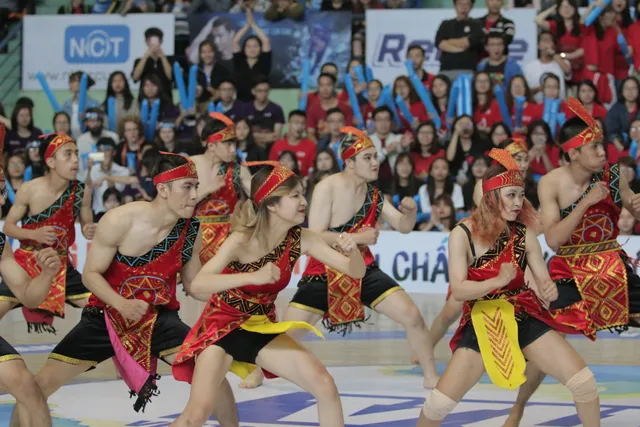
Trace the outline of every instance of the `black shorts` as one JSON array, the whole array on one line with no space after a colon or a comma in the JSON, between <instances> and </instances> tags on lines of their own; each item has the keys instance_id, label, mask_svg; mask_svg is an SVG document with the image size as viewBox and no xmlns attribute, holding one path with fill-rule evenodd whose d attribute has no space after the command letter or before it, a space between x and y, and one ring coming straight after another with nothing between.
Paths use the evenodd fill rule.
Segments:
<instances>
[{"instance_id":1,"label":"black shorts","mask_svg":"<svg viewBox=\"0 0 640 427\"><path fill-rule=\"evenodd\" d=\"M20 360L22 359L18 352L5 340L0 336L0 363L12 360Z\"/></svg>"},{"instance_id":2,"label":"black shorts","mask_svg":"<svg viewBox=\"0 0 640 427\"><path fill-rule=\"evenodd\" d=\"M542 321L528 315L521 320L517 320L518 328L518 339L521 350L523 349L549 331L554 329ZM468 348L480 353L480 350L475 331L471 322L469 322L463 329L461 338L456 349Z\"/></svg>"},{"instance_id":3,"label":"black shorts","mask_svg":"<svg viewBox=\"0 0 640 427\"><path fill-rule=\"evenodd\" d=\"M82 276L73 265L71 262L67 262L65 299L68 305L78 308L80 307L73 302L75 301L89 298L91 292L82 284ZM22 305L19 300L14 295L6 283L3 280L0 284L0 301L4 300L14 302L18 304L17 307L21 307Z\"/></svg>"},{"instance_id":4,"label":"black shorts","mask_svg":"<svg viewBox=\"0 0 640 427\"><path fill-rule=\"evenodd\" d=\"M550 304L550 310L565 308L583 299L573 278L563 278L556 281L558 292L558 299ZM627 275L627 280L629 300L629 317L640 322L640 277L634 271L627 261L625 264ZM631 327L640 327L639 323L631 322L628 325L611 329L621 332Z\"/></svg>"},{"instance_id":5,"label":"black shorts","mask_svg":"<svg viewBox=\"0 0 640 427\"><path fill-rule=\"evenodd\" d=\"M264 334L247 331L241 328L237 328L213 344L222 348L228 354L232 357L234 361L254 364L259 351L281 334Z\"/></svg>"},{"instance_id":6,"label":"black shorts","mask_svg":"<svg viewBox=\"0 0 640 427\"><path fill-rule=\"evenodd\" d=\"M297 291L290 303L291 306L322 315L328 310L328 299L327 280L326 275L313 275L311 276L305 276L300 280ZM403 289L396 282L380 269L375 262L368 267L365 275L362 280L361 300L364 305L372 309L381 302L389 295Z\"/></svg>"},{"instance_id":7,"label":"black shorts","mask_svg":"<svg viewBox=\"0 0 640 427\"><path fill-rule=\"evenodd\" d=\"M87 369L91 369L101 362L114 356L114 350L111 343L107 328L103 309L99 307L84 307L80 321L62 340L53 350L48 358L75 365L87 365ZM191 328L180 320L177 311L160 309L152 335L151 354L161 359L166 356L177 353Z\"/></svg>"}]
</instances>

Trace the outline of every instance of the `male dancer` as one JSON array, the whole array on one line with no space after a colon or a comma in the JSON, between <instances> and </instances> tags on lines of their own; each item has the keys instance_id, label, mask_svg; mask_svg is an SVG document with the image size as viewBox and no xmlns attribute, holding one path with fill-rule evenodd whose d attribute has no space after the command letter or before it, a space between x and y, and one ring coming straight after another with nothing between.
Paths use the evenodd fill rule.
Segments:
<instances>
[{"instance_id":1,"label":"male dancer","mask_svg":"<svg viewBox=\"0 0 640 427\"><path fill-rule=\"evenodd\" d=\"M410 198L404 198L399 206L400 211L396 210L391 203L385 202L380 191L369 183L377 179L379 167L376 150L371 140L367 135L352 127L345 127L340 130L344 134L340 151L345 166L343 171L321 181L315 189L309 215L309 228L321 234L332 247L342 233L350 233L360 247L368 267L365 277L361 280L355 280L336 271L311 258L285 315L285 320L299 320L313 325L324 317L325 326L331 331L346 333L365 320L364 304L405 327L412 351L418 358L425 374L424 387L433 388L438 381L433 350L428 329L419 310L405 291L392 279L379 269L368 246L376 243L379 232L374 229L379 216L401 233L409 233L415 227L417 204ZM261 383L260 372L253 377L255 386ZM291 333L298 339L303 337L299 334Z\"/></svg>"},{"instance_id":2,"label":"male dancer","mask_svg":"<svg viewBox=\"0 0 640 427\"><path fill-rule=\"evenodd\" d=\"M198 179L195 164L185 157L163 152L152 174L159 195L151 202L133 202L109 211L100 221L84 267L84 280L93 293L80 321L55 348L35 379L46 398L81 373L112 357L120 374L137 398L133 408L137 411L143 409L153 396L158 395L156 370L158 357L170 365L190 329L178 316L179 303L176 297L176 278L179 271L187 291L192 280L201 267L198 257L191 255L200 251L201 241L198 219L192 217L196 203ZM225 382L222 389L223 399L217 403L220 410L216 415L221 425L237 427L238 422L234 399L229 384Z\"/></svg>"},{"instance_id":3,"label":"male dancer","mask_svg":"<svg viewBox=\"0 0 640 427\"><path fill-rule=\"evenodd\" d=\"M18 352L6 341L0 337L0 390L8 392L16 399L16 405L22 408L20 421L23 425L31 427L47 427L52 425L51 417L46 402L35 381ZM15 260L11 246L4 234L0 232L0 272L4 281L12 292L25 306L35 308L46 298L51 283L61 265L60 259L56 251L51 248L46 248L36 252L35 257L37 261L39 273L32 279ZM4 205L7 195L7 191L2 163L0 158L0 206ZM0 123L0 156L1 156L5 133L5 127Z\"/></svg>"},{"instance_id":4,"label":"male dancer","mask_svg":"<svg viewBox=\"0 0 640 427\"><path fill-rule=\"evenodd\" d=\"M588 322L592 324L592 333L604 329L624 331L630 326L640 326L640 278L634 273L629 258L616 241L619 231L617 225L622 206L630 211L636 218L640 218L640 194L634 194L617 164L610 165L606 163L602 131L586 109L575 99L568 99L568 107L577 115L562 126L559 135L559 142L569 164L551 171L540 180L538 188L544 233L548 246L557 253L549 265L551 277L558 284L559 298L550 307L554 316L565 324ZM516 402L505 424L510 427L518 426L523 414L525 405L545 377L534 364L529 363L526 370L527 382L521 386ZM580 316L569 316L563 313L562 308L582 302L586 302Z\"/></svg>"},{"instance_id":5,"label":"male dancer","mask_svg":"<svg viewBox=\"0 0 640 427\"><path fill-rule=\"evenodd\" d=\"M69 260L69 249L75 241L75 221L79 216L83 235L90 241L93 237L96 229L91 208L91 191L85 191L85 185L75 179L79 166L78 150L75 141L64 133L45 135L40 145L40 152L47 175L24 183L17 192L15 201L5 220L4 231L8 237L20 240L20 247L15 253L16 260L33 279L39 272L37 266L35 254L37 250L49 246L57 250L63 262L60 270L52 282L49 294L43 303L34 310L23 307L22 311L28 326L28 331L56 333L53 324L54 315L64 319L65 302L78 308L85 307L90 293L82 283L82 277ZM0 319L10 310L18 306L19 302L3 282L0 286ZM18 221L22 221L22 228L17 225Z\"/></svg>"},{"instance_id":6,"label":"male dancer","mask_svg":"<svg viewBox=\"0 0 640 427\"><path fill-rule=\"evenodd\" d=\"M215 254L228 235L231 226L230 217L235 208L236 204L244 194L250 194L251 175L248 169L235 163L236 155L236 138L235 125L229 118L219 113L211 113L206 120L201 135L201 139L207 149L204 154L190 157L196 166L201 185L198 189L198 201L194 215L199 219L203 240L199 256L203 265Z\"/></svg>"}]
</instances>

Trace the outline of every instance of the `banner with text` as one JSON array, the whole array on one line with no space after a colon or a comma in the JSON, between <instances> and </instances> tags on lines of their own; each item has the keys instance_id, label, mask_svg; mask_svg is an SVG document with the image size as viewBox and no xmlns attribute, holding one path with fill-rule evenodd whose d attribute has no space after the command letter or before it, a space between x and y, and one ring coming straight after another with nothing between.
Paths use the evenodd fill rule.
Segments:
<instances>
[{"instance_id":1,"label":"banner with text","mask_svg":"<svg viewBox=\"0 0 640 427\"><path fill-rule=\"evenodd\" d=\"M44 74L51 90L68 90L68 77L72 72L81 71L88 73L97 83L92 89L106 89L109 74L115 71L121 71L130 77L135 59L143 57L148 48L145 42L144 32L154 26L163 32L162 50L167 57L174 55L174 33L175 19L173 14L135 14L124 16L118 14L108 15L91 15L67 15L25 16L23 24L22 90L42 90L36 75L39 71Z\"/></svg>"},{"instance_id":2,"label":"banner with text","mask_svg":"<svg viewBox=\"0 0 640 427\"><path fill-rule=\"evenodd\" d=\"M447 251L448 233L430 232L414 232L404 235L394 231L381 231L376 245L370 247L381 269L401 285L409 292L416 293L438 293L443 294L447 292L449 280L448 271L448 255ZM76 223L76 242L70 250L72 261L81 273L90 244L82 235L80 226ZM621 236L617 239L628 255L634 259L640 259L640 236ZM302 256L296 265L288 288L296 288L306 265L306 256ZM549 260L554 254L546 244L544 237L540 235L539 239L545 260ZM19 246L19 241L11 240L14 249ZM0 220L0 228L5 224ZM639 267L637 265L634 268L637 273Z\"/></svg>"},{"instance_id":3,"label":"banner with text","mask_svg":"<svg viewBox=\"0 0 640 427\"><path fill-rule=\"evenodd\" d=\"M392 84L395 78L401 75L406 75L405 61L407 48L411 45L417 44L422 46L426 52L425 70L436 75L440 68L439 58L440 52L435 45L435 37L440 24L445 20L455 18L455 11L452 7L447 9L393 10L367 10L366 15L367 28L366 37L366 62L372 69L374 77L380 80L385 84ZM521 66L537 58L537 28L535 22L536 10L527 8L504 10L504 16L514 21L516 32L513 42L509 46L510 57L516 59ZM487 14L486 9L472 9L471 17L478 18Z\"/></svg>"}]
</instances>

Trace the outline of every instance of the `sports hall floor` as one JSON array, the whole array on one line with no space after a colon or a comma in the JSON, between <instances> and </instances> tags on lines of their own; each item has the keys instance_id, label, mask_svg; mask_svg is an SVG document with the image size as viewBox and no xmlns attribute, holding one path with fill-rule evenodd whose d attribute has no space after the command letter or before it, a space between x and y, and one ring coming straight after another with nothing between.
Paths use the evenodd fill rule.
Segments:
<instances>
[{"instance_id":1,"label":"sports hall floor","mask_svg":"<svg viewBox=\"0 0 640 427\"><path fill-rule=\"evenodd\" d=\"M424 400L420 367L409 365L410 355L404 331L384 317L373 314L367 325L348 336L325 335L326 342L309 335L305 343L329 367L341 392L347 426L414 427ZM189 385L173 381L168 366L161 364L160 394L147 408L145 413L134 413L125 384L116 378L112 362L107 362L58 391L49 401L56 427L117 427L130 426L167 427L183 409L188 397ZM622 336L602 332L595 344L584 338L571 338L570 342L577 348L595 373L601 396L602 426L617 427L640 427L640 332L626 333ZM235 389L242 427L318 426L315 403L312 397L286 381L277 379L255 390ZM445 421L443 426L488 427L501 426L515 397L515 392L498 389L485 376ZM0 322L0 334L21 352L31 370L37 372L56 343L79 319L80 311L67 306L67 318L54 323L59 331L57 336L46 334L27 334L20 310L15 310ZM547 380L536 394L527 410L522 426L579 426L570 394L554 380ZM414 299L430 325L444 302L444 295L413 294ZM194 324L204 304L184 297L180 316L189 324ZM13 403L10 395L0 395L0 427L8 425ZM448 347L449 334L435 349L441 373L450 355ZM283 310L293 293L288 288L278 300L279 311ZM234 388L240 380L231 374L229 378ZM206 426L218 426L212 419Z\"/></svg>"}]
</instances>

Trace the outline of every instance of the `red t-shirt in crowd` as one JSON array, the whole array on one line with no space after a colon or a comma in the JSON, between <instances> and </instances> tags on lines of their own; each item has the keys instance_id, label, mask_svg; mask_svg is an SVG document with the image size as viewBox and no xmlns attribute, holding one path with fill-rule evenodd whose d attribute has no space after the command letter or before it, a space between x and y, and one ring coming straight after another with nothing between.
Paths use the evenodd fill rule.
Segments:
<instances>
[{"instance_id":1,"label":"red t-shirt in crowd","mask_svg":"<svg viewBox=\"0 0 640 427\"><path fill-rule=\"evenodd\" d=\"M559 166L560 156L561 155L560 150L557 146L548 144L545 147L545 151L553 167L556 168ZM530 155L530 164L529 168L530 172L534 174L545 175L547 171L542 158L535 158Z\"/></svg>"},{"instance_id":2,"label":"red t-shirt in crowd","mask_svg":"<svg viewBox=\"0 0 640 427\"><path fill-rule=\"evenodd\" d=\"M414 119L418 119L418 122L421 123L429 119L426 109L424 104L420 101L413 103L409 105L409 110ZM412 131L413 129L410 124L404 116L398 107L397 111L404 131Z\"/></svg>"},{"instance_id":3,"label":"red t-shirt in crowd","mask_svg":"<svg viewBox=\"0 0 640 427\"><path fill-rule=\"evenodd\" d=\"M282 152L287 151L292 151L296 156L301 173L303 176L307 176L313 167L315 155L316 155L316 145L313 141L306 139L302 139L298 144L294 145L289 144L288 138L277 140L271 147L269 154L269 160L276 161Z\"/></svg>"},{"instance_id":4,"label":"red t-shirt in crowd","mask_svg":"<svg viewBox=\"0 0 640 427\"><path fill-rule=\"evenodd\" d=\"M594 26L589 26L585 32L585 36L583 42L585 65L595 65L600 73L614 75L615 71L615 53L618 48L617 35L617 31L611 27L606 29L602 41L597 38Z\"/></svg>"},{"instance_id":5,"label":"red t-shirt in crowd","mask_svg":"<svg viewBox=\"0 0 640 427\"><path fill-rule=\"evenodd\" d=\"M531 102L525 102L523 109L522 126L526 128L534 121L542 119L544 111L544 109L542 105ZM512 108L512 115L511 119L515 128L515 102ZM515 135L513 136L526 137L526 135Z\"/></svg>"},{"instance_id":6,"label":"red t-shirt in crowd","mask_svg":"<svg viewBox=\"0 0 640 427\"><path fill-rule=\"evenodd\" d=\"M307 116L306 126L309 128L315 129L316 137L327 133L328 129L326 123L326 110L322 106L319 98L316 98L314 103L308 104L306 112ZM352 126L352 110L345 104L339 101L337 106L344 113L346 126Z\"/></svg>"},{"instance_id":7,"label":"red t-shirt in crowd","mask_svg":"<svg viewBox=\"0 0 640 427\"><path fill-rule=\"evenodd\" d=\"M558 22L552 19L547 21L549 29L557 43L557 52L571 53L583 47L582 39L585 35L586 27L580 23L580 32L578 36L573 35L572 31L565 31L562 37L558 38ZM583 78L584 60L584 56L571 60L572 72L572 82L580 82Z\"/></svg>"},{"instance_id":8,"label":"red t-shirt in crowd","mask_svg":"<svg viewBox=\"0 0 640 427\"><path fill-rule=\"evenodd\" d=\"M414 174L418 177L422 179L426 179L431 165L435 159L445 157L445 149L440 149L437 153L425 158L420 153L414 152L410 153L415 165Z\"/></svg>"},{"instance_id":9,"label":"red t-shirt in crowd","mask_svg":"<svg viewBox=\"0 0 640 427\"><path fill-rule=\"evenodd\" d=\"M497 100L493 99L485 110L483 105L478 105L475 110L473 117L476 126L487 128L491 128L495 124L503 121Z\"/></svg>"}]
</instances>

